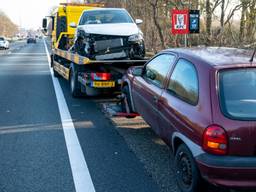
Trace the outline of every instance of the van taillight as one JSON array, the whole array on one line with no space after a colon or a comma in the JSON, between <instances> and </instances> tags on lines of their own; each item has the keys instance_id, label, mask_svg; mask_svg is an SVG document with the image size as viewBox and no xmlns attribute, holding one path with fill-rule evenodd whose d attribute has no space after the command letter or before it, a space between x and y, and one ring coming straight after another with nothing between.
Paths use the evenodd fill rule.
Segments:
<instances>
[{"instance_id":1,"label":"van taillight","mask_svg":"<svg viewBox=\"0 0 256 192\"><path fill-rule=\"evenodd\" d=\"M228 142L227 135L224 129L217 125L211 125L204 131L203 138L203 148L206 152L217 155L223 155L227 154L228 146Z\"/></svg>"}]
</instances>

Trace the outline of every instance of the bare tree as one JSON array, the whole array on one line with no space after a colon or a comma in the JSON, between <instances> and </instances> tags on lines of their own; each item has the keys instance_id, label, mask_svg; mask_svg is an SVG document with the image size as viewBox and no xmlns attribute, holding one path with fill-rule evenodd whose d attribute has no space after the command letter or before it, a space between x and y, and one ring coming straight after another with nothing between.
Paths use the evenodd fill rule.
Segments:
<instances>
[{"instance_id":1,"label":"bare tree","mask_svg":"<svg viewBox=\"0 0 256 192\"><path fill-rule=\"evenodd\" d=\"M18 28L16 24L13 23L10 19L4 12L0 11L0 35L3 36L10 37L14 36L18 32Z\"/></svg>"},{"instance_id":2,"label":"bare tree","mask_svg":"<svg viewBox=\"0 0 256 192\"><path fill-rule=\"evenodd\" d=\"M170 32L172 27L170 10L175 9L200 9L201 15L201 33L197 35L190 35L189 37L190 45L196 45L205 43L206 45L229 46L238 46L244 41L250 42L254 41L256 32L256 0L105 0L107 7L123 7L127 9L134 18L140 18L144 20L144 22L140 27L144 33L144 37L147 49L155 51L168 47L174 47L183 45L184 36L180 35L173 36ZM241 13L240 20L237 20L237 13Z\"/></svg>"}]
</instances>

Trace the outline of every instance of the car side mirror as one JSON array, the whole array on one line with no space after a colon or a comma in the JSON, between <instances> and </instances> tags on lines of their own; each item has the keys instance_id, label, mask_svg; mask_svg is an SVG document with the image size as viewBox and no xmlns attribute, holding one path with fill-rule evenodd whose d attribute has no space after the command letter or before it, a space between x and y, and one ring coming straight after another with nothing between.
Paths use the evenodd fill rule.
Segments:
<instances>
[{"instance_id":1,"label":"car side mirror","mask_svg":"<svg viewBox=\"0 0 256 192\"><path fill-rule=\"evenodd\" d=\"M146 72L146 77L150 79L151 80L155 80L156 78L156 74L149 70L147 71Z\"/></svg>"},{"instance_id":2,"label":"car side mirror","mask_svg":"<svg viewBox=\"0 0 256 192\"><path fill-rule=\"evenodd\" d=\"M143 20L139 19L136 19L135 22L138 26L139 25L143 23Z\"/></svg>"},{"instance_id":3,"label":"car side mirror","mask_svg":"<svg viewBox=\"0 0 256 192\"><path fill-rule=\"evenodd\" d=\"M47 28L47 20L48 19L44 18L42 24L42 28L45 29Z\"/></svg>"},{"instance_id":4,"label":"car side mirror","mask_svg":"<svg viewBox=\"0 0 256 192\"><path fill-rule=\"evenodd\" d=\"M134 69L133 67L132 74L135 76L142 76L143 70L143 68L141 67L135 67Z\"/></svg>"},{"instance_id":5,"label":"car side mirror","mask_svg":"<svg viewBox=\"0 0 256 192\"><path fill-rule=\"evenodd\" d=\"M77 28L77 26L75 22L72 22L68 25L72 28Z\"/></svg>"}]
</instances>

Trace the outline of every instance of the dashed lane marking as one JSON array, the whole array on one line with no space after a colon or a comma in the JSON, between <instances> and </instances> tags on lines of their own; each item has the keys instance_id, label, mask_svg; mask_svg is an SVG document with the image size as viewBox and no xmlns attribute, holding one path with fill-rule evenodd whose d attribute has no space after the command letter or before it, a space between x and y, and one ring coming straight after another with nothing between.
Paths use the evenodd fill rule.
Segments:
<instances>
[{"instance_id":1,"label":"dashed lane marking","mask_svg":"<svg viewBox=\"0 0 256 192\"><path fill-rule=\"evenodd\" d=\"M86 162L79 142L73 122L66 102L61 88L59 82L53 75L53 71L50 66L50 57L48 49L45 41L44 39L44 43L47 56L50 70L53 83L57 99L60 114L66 143L66 145L69 157L72 172L74 184L75 186L76 192L95 192L95 189L89 172L88 167Z\"/></svg>"}]
</instances>

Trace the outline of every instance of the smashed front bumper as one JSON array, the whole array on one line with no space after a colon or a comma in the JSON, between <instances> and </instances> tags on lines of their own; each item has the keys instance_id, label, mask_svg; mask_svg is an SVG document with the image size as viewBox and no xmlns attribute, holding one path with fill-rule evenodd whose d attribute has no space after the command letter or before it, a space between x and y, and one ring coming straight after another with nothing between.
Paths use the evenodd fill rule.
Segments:
<instances>
[{"instance_id":1,"label":"smashed front bumper","mask_svg":"<svg viewBox=\"0 0 256 192\"><path fill-rule=\"evenodd\" d=\"M143 40L132 42L128 41L128 37L113 36L99 35L91 35L90 39L87 42L87 46L85 47L85 51L90 58L90 59L103 60L107 60L126 59L143 59L145 56L145 49L144 42Z\"/></svg>"}]
</instances>

